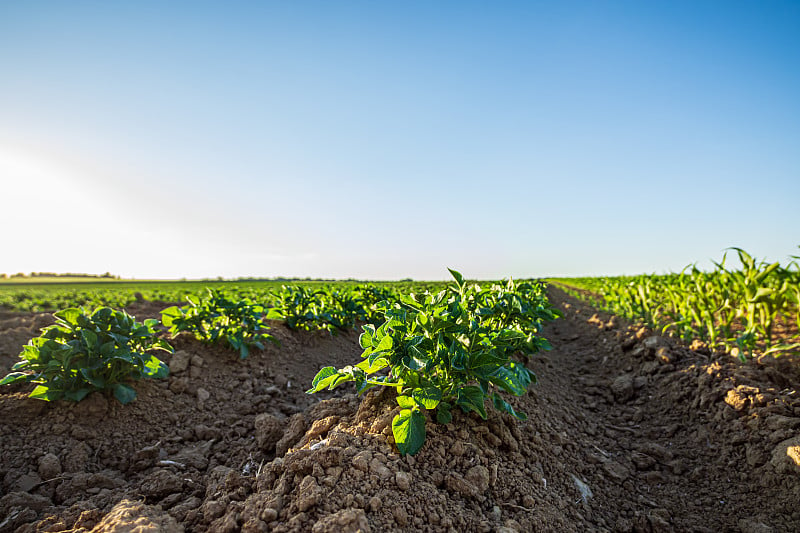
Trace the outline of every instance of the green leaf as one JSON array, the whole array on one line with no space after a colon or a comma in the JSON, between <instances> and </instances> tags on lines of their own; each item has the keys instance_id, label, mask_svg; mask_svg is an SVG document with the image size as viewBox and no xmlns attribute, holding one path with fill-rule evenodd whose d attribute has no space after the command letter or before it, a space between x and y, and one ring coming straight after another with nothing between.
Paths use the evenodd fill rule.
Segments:
<instances>
[{"instance_id":1,"label":"green leaf","mask_svg":"<svg viewBox=\"0 0 800 533\"><path fill-rule=\"evenodd\" d=\"M403 304L407 306L417 310L421 309L420 303L416 299L415 295L413 293L409 294L400 294L399 301Z\"/></svg>"},{"instance_id":2,"label":"green leaf","mask_svg":"<svg viewBox=\"0 0 800 533\"><path fill-rule=\"evenodd\" d=\"M158 339L153 343L152 349L156 349L166 351L170 353L174 353L174 349L165 339Z\"/></svg>"},{"instance_id":3,"label":"green leaf","mask_svg":"<svg viewBox=\"0 0 800 533\"><path fill-rule=\"evenodd\" d=\"M328 366L321 369L313 379L311 388L305 393L310 394L323 390L331 384L335 378L339 375L339 371L332 366Z\"/></svg>"},{"instance_id":4,"label":"green leaf","mask_svg":"<svg viewBox=\"0 0 800 533\"><path fill-rule=\"evenodd\" d=\"M450 404L446 402L441 402L438 406L436 410L436 418L438 423L443 424L447 424L451 422L452 418L452 414L450 408Z\"/></svg>"},{"instance_id":5,"label":"green leaf","mask_svg":"<svg viewBox=\"0 0 800 533\"><path fill-rule=\"evenodd\" d=\"M414 455L420 450L426 439L425 422L425 417L416 409L403 409L399 414L395 416L392 422L392 429L396 446L402 455Z\"/></svg>"},{"instance_id":6,"label":"green leaf","mask_svg":"<svg viewBox=\"0 0 800 533\"><path fill-rule=\"evenodd\" d=\"M0 385L5 385L17 382L24 381L29 381L33 375L29 374L20 372L11 372L5 376L1 381L0 379Z\"/></svg>"},{"instance_id":7,"label":"green leaf","mask_svg":"<svg viewBox=\"0 0 800 533\"><path fill-rule=\"evenodd\" d=\"M60 399L62 395L61 391L52 389L46 385L39 385L30 393L29 397L32 398L39 399L47 401L52 401Z\"/></svg>"},{"instance_id":8,"label":"green leaf","mask_svg":"<svg viewBox=\"0 0 800 533\"><path fill-rule=\"evenodd\" d=\"M355 366L365 372L365 374L372 374L383 369L389 364L387 359L385 357L378 355L375 359L371 357L362 361Z\"/></svg>"},{"instance_id":9,"label":"green leaf","mask_svg":"<svg viewBox=\"0 0 800 533\"><path fill-rule=\"evenodd\" d=\"M487 416L484 405L485 396L482 390L476 386L465 386L459 389L458 388L456 403L464 412L475 411L485 420Z\"/></svg>"},{"instance_id":10,"label":"green leaf","mask_svg":"<svg viewBox=\"0 0 800 533\"><path fill-rule=\"evenodd\" d=\"M412 391L412 396L415 401L426 409L435 409L441 400L442 398L442 392L438 387L432 386L422 388L417 388Z\"/></svg>"},{"instance_id":11,"label":"green leaf","mask_svg":"<svg viewBox=\"0 0 800 533\"><path fill-rule=\"evenodd\" d=\"M248 347L246 343L242 343L240 347L239 348L239 353L240 359L245 359L249 356L249 351Z\"/></svg>"},{"instance_id":12,"label":"green leaf","mask_svg":"<svg viewBox=\"0 0 800 533\"><path fill-rule=\"evenodd\" d=\"M508 366L499 368L494 374L488 378L490 382L508 392L518 396L524 395L532 380L530 371L522 365L512 362Z\"/></svg>"},{"instance_id":13,"label":"green leaf","mask_svg":"<svg viewBox=\"0 0 800 533\"><path fill-rule=\"evenodd\" d=\"M80 369L80 375L84 378L86 382L99 389L103 389L106 384L105 380L100 376L94 376L94 369L85 367Z\"/></svg>"},{"instance_id":14,"label":"green leaf","mask_svg":"<svg viewBox=\"0 0 800 533\"><path fill-rule=\"evenodd\" d=\"M115 384L113 387L113 393L115 397L118 401L124 405L129 403L133 401L136 397L136 393L134 389L126 385L122 384Z\"/></svg>"},{"instance_id":15,"label":"green leaf","mask_svg":"<svg viewBox=\"0 0 800 533\"><path fill-rule=\"evenodd\" d=\"M157 379L162 379L168 377L169 373L169 367L163 362L155 356L150 356L150 358L146 360L144 366L145 370L144 374L149 377Z\"/></svg>"},{"instance_id":16,"label":"green leaf","mask_svg":"<svg viewBox=\"0 0 800 533\"><path fill-rule=\"evenodd\" d=\"M747 301L754 303L760 303L767 300L769 296L773 294L775 291L774 289L765 287L759 287L757 291L753 298Z\"/></svg>"},{"instance_id":17,"label":"green leaf","mask_svg":"<svg viewBox=\"0 0 800 533\"><path fill-rule=\"evenodd\" d=\"M265 317L266 319L273 320L281 320L285 318L284 314L281 309L273 307L269 309Z\"/></svg>"},{"instance_id":18,"label":"green leaf","mask_svg":"<svg viewBox=\"0 0 800 533\"><path fill-rule=\"evenodd\" d=\"M86 329L81 329L80 334L86 345L90 350L96 346L98 342L98 338L96 334L90 330ZM114 336L113 332L111 335Z\"/></svg>"},{"instance_id":19,"label":"green leaf","mask_svg":"<svg viewBox=\"0 0 800 533\"><path fill-rule=\"evenodd\" d=\"M399 406L404 409L408 409L416 407L416 403L413 398L408 396L402 395L397 395L396 399Z\"/></svg>"},{"instance_id":20,"label":"green leaf","mask_svg":"<svg viewBox=\"0 0 800 533\"><path fill-rule=\"evenodd\" d=\"M359 343L361 348L365 349L373 347L373 337L375 333L375 327L370 324L363 326L363 333L359 337Z\"/></svg>"},{"instance_id":21,"label":"green leaf","mask_svg":"<svg viewBox=\"0 0 800 533\"><path fill-rule=\"evenodd\" d=\"M54 313L53 316L64 321L66 323L74 326L78 324L78 318L84 314L80 309L74 308L68 308Z\"/></svg>"},{"instance_id":22,"label":"green leaf","mask_svg":"<svg viewBox=\"0 0 800 533\"><path fill-rule=\"evenodd\" d=\"M527 420L527 414L520 412L516 412L510 404L506 402L495 392L492 396L494 407L498 410L508 413L520 420Z\"/></svg>"},{"instance_id":23,"label":"green leaf","mask_svg":"<svg viewBox=\"0 0 800 533\"><path fill-rule=\"evenodd\" d=\"M464 279L461 273L452 269L448 268L448 270L455 280L459 288L462 288L464 285Z\"/></svg>"},{"instance_id":24,"label":"green leaf","mask_svg":"<svg viewBox=\"0 0 800 533\"><path fill-rule=\"evenodd\" d=\"M175 319L182 318L184 314L179 307L175 306L171 306L161 311L162 323L164 326L169 328L172 327Z\"/></svg>"},{"instance_id":25,"label":"green leaf","mask_svg":"<svg viewBox=\"0 0 800 533\"><path fill-rule=\"evenodd\" d=\"M469 369L476 374L484 378L488 378L497 368L505 362L508 358L498 356L492 351L478 351L469 357Z\"/></svg>"},{"instance_id":26,"label":"green leaf","mask_svg":"<svg viewBox=\"0 0 800 533\"><path fill-rule=\"evenodd\" d=\"M383 337L375 348L373 352L383 352L391 350L393 346L393 340L391 336L387 334Z\"/></svg>"},{"instance_id":27,"label":"green leaf","mask_svg":"<svg viewBox=\"0 0 800 533\"><path fill-rule=\"evenodd\" d=\"M11 371L15 371L23 369L27 369L31 367L31 361L25 359L20 361L19 361L12 366Z\"/></svg>"}]
</instances>

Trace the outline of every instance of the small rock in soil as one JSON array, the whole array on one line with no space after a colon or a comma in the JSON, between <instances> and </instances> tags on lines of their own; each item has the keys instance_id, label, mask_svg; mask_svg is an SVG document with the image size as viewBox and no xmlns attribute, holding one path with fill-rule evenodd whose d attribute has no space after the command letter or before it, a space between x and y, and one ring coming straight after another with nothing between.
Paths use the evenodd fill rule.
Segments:
<instances>
[{"instance_id":1,"label":"small rock in soil","mask_svg":"<svg viewBox=\"0 0 800 533\"><path fill-rule=\"evenodd\" d=\"M490 478L490 472L484 465L477 465L470 468L465 475L466 480L476 487L479 493L483 493L489 488Z\"/></svg>"},{"instance_id":2,"label":"small rock in soil","mask_svg":"<svg viewBox=\"0 0 800 533\"><path fill-rule=\"evenodd\" d=\"M629 470L621 464L615 461L609 461L605 463L604 462L603 467L604 471L613 479L618 482L622 482L628 478L630 474Z\"/></svg>"},{"instance_id":3,"label":"small rock in soil","mask_svg":"<svg viewBox=\"0 0 800 533\"><path fill-rule=\"evenodd\" d=\"M478 488L456 472L449 472L444 479L446 487L450 490L459 494L465 498L477 498L480 494Z\"/></svg>"},{"instance_id":4,"label":"small rock in soil","mask_svg":"<svg viewBox=\"0 0 800 533\"><path fill-rule=\"evenodd\" d=\"M770 462L773 467L779 474L793 472L791 473L800 474L800 436L797 436L780 443L774 448Z\"/></svg>"},{"instance_id":5,"label":"small rock in soil","mask_svg":"<svg viewBox=\"0 0 800 533\"><path fill-rule=\"evenodd\" d=\"M58 476L62 473L62 469L60 461L58 457L51 452L40 457L38 461L38 471L41 478L45 480L52 479Z\"/></svg>"},{"instance_id":6,"label":"small rock in soil","mask_svg":"<svg viewBox=\"0 0 800 533\"><path fill-rule=\"evenodd\" d=\"M762 522L756 519L750 518L745 518L739 520L737 524L740 530L740 533L772 533L774 529Z\"/></svg>"},{"instance_id":7,"label":"small rock in soil","mask_svg":"<svg viewBox=\"0 0 800 533\"><path fill-rule=\"evenodd\" d=\"M182 478L165 469L157 469L145 477L140 486L141 493L150 499L157 501L173 493L181 492L183 488L183 482Z\"/></svg>"},{"instance_id":8,"label":"small rock in soil","mask_svg":"<svg viewBox=\"0 0 800 533\"><path fill-rule=\"evenodd\" d=\"M325 517L316 522L312 528L312 533L372 533L364 511L360 509L345 509Z\"/></svg>"},{"instance_id":9,"label":"small rock in soil","mask_svg":"<svg viewBox=\"0 0 800 533\"><path fill-rule=\"evenodd\" d=\"M299 492L297 501L297 505L300 512L304 512L317 504L322 491L318 485L316 480L312 475L307 475L302 481L299 488Z\"/></svg>"},{"instance_id":10,"label":"small rock in soil","mask_svg":"<svg viewBox=\"0 0 800 533\"><path fill-rule=\"evenodd\" d=\"M185 531L183 526L177 523L174 518L159 508L128 500L122 500L108 513L92 531L94 533L116 533L135 532L173 532L177 533Z\"/></svg>"},{"instance_id":11,"label":"small rock in soil","mask_svg":"<svg viewBox=\"0 0 800 533\"><path fill-rule=\"evenodd\" d=\"M617 400L624 402L630 399L634 396L635 389L634 388L634 376L631 374L624 374L619 376L612 382L611 387L612 392Z\"/></svg>"},{"instance_id":12,"label":"small rock in soil","mask_svg":"<svg viewBox=\"0 0 800 533\"><path fill-rule=\"evenodd\" d=\"M255 435L257 444L261 450L269 453L273 451L278 442L283 437L285 422L271 414L264 413L255 417Z\"/></svg>"},{"instance_id":13,"label":"small rock in soil","mask_svg":"<svg viewBox=\"0 0 800 533\"><path fill-rule=\"evenodd\" d=\"M281 457L285 455L289 448L301 438L305 432L306 427L305 416L301 413L297 413L290 418L286 429L282 438L275 444L275 453L277 457Z\"/></svg>"},{"instance_id":14,"label":"small rock in soil","mask_svg":"<svg viewBox=\"0 0 800 533\"><path fill-rule=\"evenodd\" d=\"M197 397L198 401L202 404L210 398L210 392L203 388L198 388L197 391Z\"/></svg>"},{"instance_id":15,"label":"small rock in soil","mask_svg":"<svg viewBox=\"0 0 800 533\"><path fill-rule=\"evenodd\" d=\"M186 351L181 350L176 352L170 357L169 364L169 369L171 374L178 374L186 371L189 366L192 356Z\"/></svg>"},{"instance_id":16,"label":"small rock in soil","mask_svg":"<svg viewBox=\"0 0 800 533\"><path fill-rule=\"evenodd\" d=\"M398 471L395 475L395 482L400 490L406 491L409 490L411 483L411 474L402 471Z\"/></svg>"},{"instance_id":17,"label":"small rock in soil","mask_svg":"<svg viewBox=\"0 0 800 533\"><path fill-rule=\"evenodd\" d=\"M12 492L0 498L0 516L8 516L13 508L27 508L39 512L53 505L53 502L48 498L44 496L34 494L30 494L26 492Z\"/></svg>"}]
</instances>

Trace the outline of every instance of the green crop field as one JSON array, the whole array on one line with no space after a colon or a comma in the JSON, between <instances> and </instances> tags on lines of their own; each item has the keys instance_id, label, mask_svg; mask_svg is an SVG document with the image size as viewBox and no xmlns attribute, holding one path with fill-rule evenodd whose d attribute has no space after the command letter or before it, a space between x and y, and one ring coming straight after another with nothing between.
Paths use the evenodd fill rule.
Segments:
<instances>
[{"instance_id":1,"label":"green crop field","mask_svg":"<svg viewBox=\"0 0 800 533\"><path fill-rule=\"evenodd\" d=\"M742 249L732 248L740 266L730 268L730 254L726 253L713 271L706 272L692 266L674 274L583 278L552 278L553 282L600 308L689 342L695 340L706 342L713 349L731 350L743 360L755 354L775 354L800 347L798 331L800 327L800 267L795 256L788 264L760 262Z\"/></svg>"},{"instance_id":2,"label":"green crop field","mask_svg":"<svg viewBox=\"0 0 800 533\"><path fill-rule=\"evenodd\" d=\"M99 280L90 278L13 278L0 281L0 310L35 312L51 311L78 306L94 307L103 306L122 308L138 300L175 303L185 301L187 296L204 294L206 288L233 292L269 304L283 285L312 288L330 287L342 289L365 285L365 282L351 281L302 280L263 280L229 281L205 280L194 281L122 280ZM366 284L407 292L421 292L443 286L443 282L426 282L399 281L395 282L373 282Z\"/></svg>"}]
</instances>

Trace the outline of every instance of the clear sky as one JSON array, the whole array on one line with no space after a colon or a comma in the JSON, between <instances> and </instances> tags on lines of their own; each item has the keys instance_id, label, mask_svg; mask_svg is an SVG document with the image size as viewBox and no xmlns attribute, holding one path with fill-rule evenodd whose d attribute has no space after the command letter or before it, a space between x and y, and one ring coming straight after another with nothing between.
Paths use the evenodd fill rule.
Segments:
<instances>
[{"instance_id":1,"label":"clear sky","mask_svg":"<svg viewBox=\"0 0 800 533\"><path fill-rule=\"evenodd\" d=\"M631 2L309 1L287 2L2 2L0 17L0 272L110 272L127 277L285 276L444 279L448 265L473 278L662 272L721 257L724 248L739 245L759 257L784 261L800 245L800 1Z\"/></svg>"}]
</instances>

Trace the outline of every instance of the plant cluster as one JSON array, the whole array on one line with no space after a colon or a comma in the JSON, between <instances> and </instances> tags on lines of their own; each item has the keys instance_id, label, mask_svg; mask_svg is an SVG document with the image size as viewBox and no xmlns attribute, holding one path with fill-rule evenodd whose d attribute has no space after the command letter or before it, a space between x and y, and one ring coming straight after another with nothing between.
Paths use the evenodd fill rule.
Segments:
<instances>
[{"instance_id":1,"label":"plant cluster","mask_svg":"<svg viewBox=\"0 0 800 533\"><path fill-rule=\"evenodd\" d=\"M211 343L221 341L237 352L242 359L246 358L252 348L264 349L266 341L277 343L276 339L268 333L269 328L264 322L264 318L272 318L263 305L257 304L248 298L232 296L221 291L208 288L205 296L201 298L187 296L188 305L181 307L173 306L161 311L163 325L168 328L172 336L184 331L192 334L199 340Z\"/></svg>"},{"instance_id":2,"label":"plant cluster","mask_svg":"<svg viewBox=\"0 0 800 533\"><path fill-rule=\"evenodd\" d=\"M338 330L351 329L364 322L373 323L381 322L383 311L389 302L397 301L400 297L397 292L384 287L366 285L346 288L338 288L334 286L307 287L303 286L284 286L274 296L272 303L275 315L283 320L289 328L296 330L324 330L334 333Z\"/></svg>"},{"instance_id":3,"label":"plant cluster","mask_svg":"<svg viewBox=\"0 0 800 533\"><path fill-rule=\"evenodd\" d=\"M56 323L43 329L41 336L31 339L20 354L21 361L14 365L11 372L0 381L0 386L23 381L37 384L29 397L51 401L61 399L79 401L94 390L111 391L120 403L127 404L136 398L136 391L127 383L143 378L162 378L168 376L168 367L161 361L147 351L157 349L172 352L171 346L157 336L156 326L159 320L149 319L140 324L130 314L101 306L89 315L84 309L69 308L55 313Z\"/></svg>"},{"instance_id":4,"label":"plant cluster","mask_svg":"<svg viewBox=\"0 0 800 533\"><path fill-rule=\"evenodd\" d=\"M678 274L629 276L625 277L568 279L561 282L596 293L597 297L588 296L598 307L689 341L697 339L707 342L712 348L737 349L742 362L759 347L766 354L797 348L800 344L787 342L786 337L775 336L775 324L781 320L786 326L793 322L800 330L800 269L795 257L785 268L779 262L769 263L757 260L742 249L734 248L741 266L733 270L726 266L727 252L712 272L705 272L691 265Z\"/></svg>"},{"instance_id":5,"label":"plant cluster","mask_svg":"<svg viewBox=\"0 0 800 533\"><path fill-rule=\"evenodd\" d=\"M467 283L459 272L449 270L456 282L440 292L403 296L384 312L385 321L377 327L365 324L359 340L363 350L361 363L340 369L325 366L316 376L308 393L334 388L346 382L354 381L359 394L377 385L396 388L400 412L392 422L394 440L401 454L415 454L425 442L425 411L434 410L437 422L448 423L452 416L451 410L456 407L486 418L485 401L489 396L495 408L524 420L527 415L517 411L501 397L500 390L520 397L536 379L534 374L511 356L517 353L529 355L551 346L537 335L543 322L561 316L549 304L540 283L516 283L512 281L482 289L479 285Z\"/></svg>"}]
</instances>

